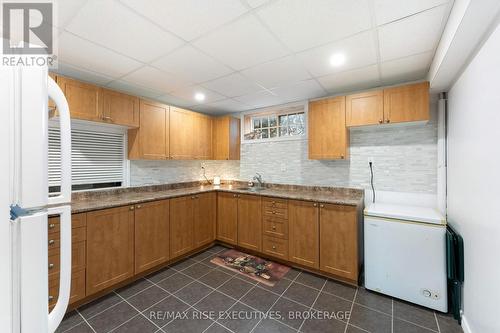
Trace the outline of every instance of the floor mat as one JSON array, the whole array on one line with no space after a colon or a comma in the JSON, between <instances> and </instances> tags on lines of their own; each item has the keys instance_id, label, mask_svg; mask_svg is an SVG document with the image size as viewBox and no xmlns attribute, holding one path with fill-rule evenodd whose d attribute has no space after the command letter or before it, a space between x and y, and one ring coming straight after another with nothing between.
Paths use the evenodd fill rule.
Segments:
<instances>
[{"instance_id":1,"label":"floor mat","mask_svg":"<svg viewBox=\"0 0 500 333\"><path fill-rule=\"evenodd\" d=\"M231 249L219 254L211 260L212 263L230 270L235 271L252 279L271 287L275 285L290 269L290 267L283 265L241 252Z\"/></svg>"}]
</instances>

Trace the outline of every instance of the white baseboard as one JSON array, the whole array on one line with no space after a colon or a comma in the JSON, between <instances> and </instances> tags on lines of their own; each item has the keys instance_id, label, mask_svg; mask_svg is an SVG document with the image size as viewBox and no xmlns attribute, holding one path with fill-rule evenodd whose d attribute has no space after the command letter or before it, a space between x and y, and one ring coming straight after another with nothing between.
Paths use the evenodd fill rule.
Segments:
<instances>
[{"instance_id":1,"label":"white baseboard","mask_svg":"<svg viewBox=\"0 0 500 333\"><path fill-rule=\"evenodd\" d=\"M462 315L461 321L461 325L464 332L465 333L473 333L468 323L467 319L465 315Z\"/></svg>"}]
</instances>

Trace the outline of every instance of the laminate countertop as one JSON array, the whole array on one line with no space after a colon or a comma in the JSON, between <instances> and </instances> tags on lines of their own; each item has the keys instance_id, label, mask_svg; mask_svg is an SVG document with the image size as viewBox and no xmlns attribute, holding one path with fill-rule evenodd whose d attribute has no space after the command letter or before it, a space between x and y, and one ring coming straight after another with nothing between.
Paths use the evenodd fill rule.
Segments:
<instances>
[{"instance_id":1,"label":"laminate countertop","mask_svg":"<svg viewBox=\"0 0 500 333\"><path fill-rule=\"evenodd\" d=\"M140 203L217 191L241 194L258 195L260 196L325 203L347 205L351 206L362 207L364 200L364 192L360 189L331 187L318 187L289 185L265 184L263 189L256 191L241 189L247 185L243 182L233 182L229 184L223 184L219 186L210 185L199 182L183 183L123 188L92 191L78 192L73 193L71 205L73 213L79 213Z\"/></svg>"}]
</instances>

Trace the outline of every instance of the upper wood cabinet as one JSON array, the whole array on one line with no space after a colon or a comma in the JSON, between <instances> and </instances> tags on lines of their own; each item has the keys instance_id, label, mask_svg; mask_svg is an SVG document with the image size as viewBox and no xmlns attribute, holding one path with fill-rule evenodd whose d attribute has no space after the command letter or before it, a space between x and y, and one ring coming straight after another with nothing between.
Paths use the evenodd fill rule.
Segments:
<instances>
[{"instance_id":1,"label":"upper wood cabinet","mask_svg":"<svg viewBox=\"0 0 500 333\"><path fill-rule=\"evenodd\" d=\"M194 137L198 135L198 133L194 132L195 126L195 114L191 111L175 107L170 107L170 159L178 159L185 160L194 159L195 151L195 144Z\"/></svg>"},{"instance_id":2,"label":"upper wood cabinet","mask_svg":"<svg viewBox=\"0 0 500 333\"><path fill-rule=\"evenodd\" d=\"M345 96L338 97L314 101L309 103L308 119L309 159L347 159L349 152L349 139L348 132L346 128L345 113Z\"/></svg>"},{"instance_id":3,"label":"upper wood cabinet","mask_svg":"<svg viewBox=\"0 0 500 333\"><path fill-rule=\"evenodd\" d=\"M86 290L87 294L92 294L112 286L134 275L134 206L125 206L117 208L96 211L87 213L87 245Z\"/></svg>"},{"instance_id":4,"label":"upper wood cabinet","mask_svg":"<svg viewBox=\"0 0 500 333\"><path fill-rule=\"evenodd\" d=\"M395 123L417 121L424 121L429 120L429 81L420 83L384 89L384 117L386 123Z\"/></svg>"},{"instance_id":5,"label":"upper wood cabinet","mask_svg":"<svg viewBox=\"0 0 500 333\"><path fill-rule=\"evenodd\" d=\"M348 126L376 125L384 122L384 95L382 90L378 90L374 91L364 92L346 96L346 125Z\"/></svg>"},{"instance_id":6,"label":"upper wood cabinet","mask_svg":"<svg viewBox=\"0 0 500 333\"><path fill-rule=\"evenodd\" d=\"M321 270L352 281L357 281L359 274L359 257L358 228L357 211L356 207L330 204L320 204L320 270Z\"/></svg>"},{"instance_id":7,"label":"upper wood cabinet","mask_svg":"<svg viewBox=\"0 0 500 333\"><path fill-rule=\"evenodd\" d=\"M128 155L129 159L142 159L159 160L169 159L169 106L154 102L144 100L140 100L140 127L137 129L132 129L128 131Z\"/></svg>"},{"instance_id":8,"label":"upper wood cabinet","mask_svg":"<svg viewBox=\"0 0 500 333\"><path fill-rule=\"evenodd\" d=\"M238 203L236 194L228 193L217 193L217 239L229 244L235 245L237 244L238 230L237 226L238 216Z\"/></svg>"},{"instance_id":9,"label":"upper wood cabinet","mask_svg":"<svg viewBox=\"0 0 500 333\"><path fill-rule=\"evenodd\" d=\"M71 118L94 121L103 121L103 117L101 105L101 88L97 86L60 76L57 76L57 82L65 96L69 106Z\"/></svg>"},{"instance_id":10,"label":"upper wood cabinet","mask_svg":"<svg viewBox=\"0 0 500 333\"><path fill-rule=\"evenodd\" d=\"M289 219L289 260L298 264L317 269L319 268L319 215L317 203L302 201L290 200L288 205Z\"/></svg>"},{"instance_id":11,"label":"upper wood cabinet","mask_svg":"<svg viewBox=\"0 0 500 333\"><path fill-rule=\"evenodd\" d=\"M182 196L184 197L175 198L170 200L170 246L171 258L175 258L184 254L194 249L194 196Z\"/></svg>"},{"instance_id":12,"label":"upper wood cabinet","mask_svg":"<svg viewBox=\"0 0 500 333\"><path fill-rule=\"evenodd\" d=\"M169 242L170 241L169 204L169 200L163 200L140 204L135 205L135 274L142 272L168 261L170 249Z\"/></svg>"},{"instance_id":13,"label":"upper wood cabinet","mask_svg":"<svg viewBox=\"0 0 500 333\"><path fill-rule=\"evenodd\" d=\"M193 118L194 122L193 129L194 127L194 159L207 160L212 159L212 118L208 116L200 114L195 113Z\"/></svg>"},{"instance_id":14,"label":"upper wood cabinet","mask_svg":"<svg viewBox=\"0 0 500 333\"><path fill-rule=\"evenodd\" d=\"M213 160L240 160L240 119L228 116L224 116L222 117L217 117L213 119Z\"/></svg>"},{"instance_id":15,"label":"upper wood cabinet","mask_svg":"<svg viewBox=\"0 0 500 333\"><path fill-rule=\"evenodd\" d=\"M247 248L256 251L261 251L262 247L262 227L261 198L260 196L244 195L237 195L238 207L237 205L238 213L238 245L244 248Z\"/></svg>"},{"instance_id":16,"label":"upper wood cabinet","mask_svg":"<svg viewBox=\"0 0 500 333\"><path fill-rule=\"evenodd\" d=\"M131 127L139 127L139 98L137 97L106 89L101 89L102 95L101 97L102 101L102 117L104 121L109 123Z\"/></svg>"}]
</instances>

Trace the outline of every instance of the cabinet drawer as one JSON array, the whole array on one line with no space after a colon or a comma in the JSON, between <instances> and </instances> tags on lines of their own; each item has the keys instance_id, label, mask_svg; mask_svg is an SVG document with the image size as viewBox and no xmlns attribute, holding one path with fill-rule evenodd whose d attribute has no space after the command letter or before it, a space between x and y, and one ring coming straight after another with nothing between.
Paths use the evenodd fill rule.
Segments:
<instances>
[{"instance_id":1,"label":"cabinet drawer","mask_svg":"<svg viewBox=\"0 0 500 333\"><path fill-rule=\"evenodd\" d=\"M57 216L53 217L49 217L48 222L48 230L49 238L50 240L50 235L54 234L55 233L59 233L60 231L60 218Z\"/></svg>"},{"instance_id":2,"label":"cabinet drawer","mask_svg":"<svg viewBox=\"0 0 500 333\"><path fill-rule=\"evenodd\" d=\"M287 209L288 207L288 201L284 199L270 198L263 198L262 200L264 208L265 207L271 209L276 208Z\"/></svg>"},{"instance_id":3,"label":"cabinet drawer","mask_svg":"<svg viewBox=\"0 0 500 333\"><path fill-rule=\"evenodd\" d=\"M72 272L71 283L70 295L69 304L77 302L85 297L85 268L83 270ZM55 274L49 278L49 308L52 309L56 302L58 298L59 288L59 274Z\"/></svg>"},{"instance_id":4,"label":"cabinet drawer","mask_svg":"<svg viewBox=\"0 0 500 333\"><path fill-rule=\"evenodd\" d=\"M56 252L58 253L60 246L60 233L56 232L58 233L49 234L48 239L48 247L49 255L55 254Z\"/></svg>"},{"instance_id":5,"label":"cabinet drawer","mask_svg":"<svg viewBox=\"0 0 500 333\"><path fill-rule=\"evenodd\" d=\"M264 216L268 216L275 217L283 219L288 219L288 209L284 208L278 208L266 206L264 206Z\"/></svg>"},{"instance_id":6,"label":"cabinet drawer","mask_svg":"<svg viewBox=\"0 0 500 333\"><path fill-rule=\"evenodd\" d=\"M280 238L287 239L288 237L288 221L284 220L269 218L264 218L263 221L263 230L266 235Z\"/></svg>"},{"instance_id":7,"label":"cabinet drawer","mask_svg":"<svg viewBox=\"0 0 500 333\"><path fill-rule=\"evenodd\" d=\"M60 269L60 255L58 252L57 254L49 256L48 259L48 268L49 278L59 273Z\"/></svg>"},{"instance_id":8,"label":"cabinet drawer","mask_svg":"<svg viewBox=\"0 0 500 333\"><path fill-rule=\"evenodd\" d=\"M286 260L288 260L288 241L283 239L268 236L264 235L263 238L263 252L272 256Z\"/></svg>"}]
</instances>

